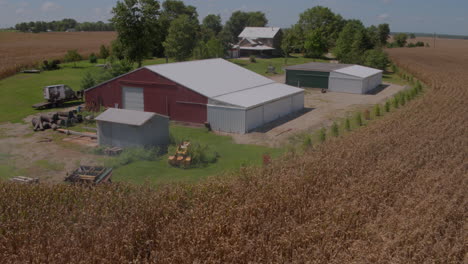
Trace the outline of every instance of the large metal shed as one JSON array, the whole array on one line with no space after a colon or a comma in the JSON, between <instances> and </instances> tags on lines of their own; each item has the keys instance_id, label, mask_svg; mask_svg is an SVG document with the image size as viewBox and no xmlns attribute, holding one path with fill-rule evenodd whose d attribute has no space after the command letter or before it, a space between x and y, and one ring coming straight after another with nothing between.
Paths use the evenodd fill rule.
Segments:
<instances>
[{"instance_id":1,"label":"large metal shed","mask_svg":"<svg viewBox=\"0 0 468 264\"><path fill-rule=\"evenodd\" d=\"M164 151L169 143L169 117L149 112L145 112L133 110L110 108L98 116L96 118L98 130L98 141L99 145L120 147L159 147Z\"/></svg>"},{"instance_id":2,"label":"large metal shed","mask_svg":"<svg viewBox=\"0 0 468 264\"><path fill-rule=\"evenodd\" d=\"M292 66L286 68L286 84L303 87L329 89L329 91L350 93L365 94L379 86L382 82L382 71L375 69L358 65L327 63L319 63L314 62L305 64Z\"/></svg>"},{"instance_id":3,"label":"large metal shed","mask_svg":"<svg viewBox=\"0 0 468 264\"><path fill-rule=\"evenodd\" d=\"M318 88L322 88L327 89L329 86L329 78L332 71L351 66L347 64L325 63L312 62L309 63L291 66L285 68L286 74L286 84L298 87Z\"/></svg>"},{"instance_id":4,"label":"large metal shed","mask_svg":"<svg viewBox=\"0 0 468 264\"><path fill-rule=\"evenodd\" d=\"M303 109L304 103L304 90L276 82L223 59L204 60L164 64L145 67L89 89L85 91L87 106L100 105L158 113L169 116L172 120L196 123L209 123L213 130L236 133L246 133L276 119Z\"/></svg>"},{"instance_id":5,"label":"large metal shed","mask_svg":"<svg viewBox=\"0 0 468 264\"><path fill-rule=\"evenodd\" d=\"M375 69L358 65L354 65L349 67L343 68L333 71L330 75L330 79L329 90L335 92L341 92L361 94L365 94L378 87L382 82L382 77L383 71Z\"/></svg>"}]
</instances>

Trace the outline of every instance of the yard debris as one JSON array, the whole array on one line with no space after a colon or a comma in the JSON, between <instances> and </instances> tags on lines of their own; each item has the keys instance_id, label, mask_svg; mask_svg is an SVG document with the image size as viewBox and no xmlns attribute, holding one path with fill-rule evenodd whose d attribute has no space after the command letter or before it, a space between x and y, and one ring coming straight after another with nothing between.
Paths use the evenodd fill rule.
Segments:
<instances>
[{"instance_id":1,"label":"yard debris","mask_svg":"<svg viewBox=\"0 0 468 264\"><path fill-rule=\"evenodd\" d=\"M86 133L78 132L66 129L57 129L57 131L63 133L67 135L74 135L78 136L89 137L95 139L97 139L97 134L93 133Z\"/></svg>"},{"instance_id":2,"label":"yard debris","mask_svg":"<svg viewBox=\"0 0 468 264\"><path fill-rule=\"evenodd\" d=\"M17 176L12 178L11 177L10 181L19 183L28 184L35 184L39 183L39 179L37 178L33 178L21 176Z\"/></svg>"},{"instance_id":3,"label":"yard debris","mask_svg":"<svg viewBox=\"0 0 468 264\"><path fill-rule=\"evenodd\" d=\"M102 183L111 182L112 168L109 168L97 166L81 166L75 170L69 175L67 173L67 177L65 179L66 182L77 183L90 183L97 184Z\"/></svg>"},{"instance_id":4,"label":"yard debris","mask_svg":"<svg viewBox=\"0 0 468 264\"><path fill-rule=\"evenodd\" d=\"M121 154L123 150L122 148L118 147L109 147L105 149L104 150L104 154L108 155L109 156L116 156Z\"/></svg>"},{"instance_id":5,"label":"yard debris","mask_svg":"<svg viewBox=\"0 0 468 264\"><path fill-rule=\"evenodd\" d=\"M41 70L35 69L26 69L28 70L23 70L22 73L36 74L41 73Z\"/></svg>"},{"instance_id":6,"label":"yard debris","mask_svg":"<svg viewBox=\"0 0 468 264\"><path fill-rule=\"evenodd\" d=\"M184 141L183 143L179 145L174 156L169 156L168 160L169 164L173 166L182 167L186 168L190 166L191 162L191 158L189 150L191 143L188 141Z\"/></svg>"},{"instance_id":7,"label":"yard debris","mask_svg":"<svg viewBox=\"0 0 468 264\"><path fill-rule=\"evenodd\" d=\"M68 112L54 112L47 114L43 114L39 116L32 119L33 130L35 131L49 129L51 128L55 130L63 126L70 126L74 124L83 122L83 118L81 114L76 114L76 111L70 111Z\"/></svg>"}]
</instances>

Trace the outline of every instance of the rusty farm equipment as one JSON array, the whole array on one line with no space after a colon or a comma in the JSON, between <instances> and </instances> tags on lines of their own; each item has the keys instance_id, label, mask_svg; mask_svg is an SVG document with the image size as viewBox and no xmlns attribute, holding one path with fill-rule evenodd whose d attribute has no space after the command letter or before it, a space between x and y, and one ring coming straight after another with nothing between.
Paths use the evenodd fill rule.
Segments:
<instances>
[{"instance_id":1,"label":"rusty farm equipment","mask_svg":"<svg viewBox=\"0 0 468 264\"><path fill-rule=\"evenodd\" d=\"M190 145L191 145L189 141L184 141L183 143L178 146L175 155L169 156L168 160L169 164L175 167L182 167L186 168L190 166L192 157L191 159L189 148L190 150Z\"/></svg>"},{"instance_id":2,"label":"rusty farm equipment","mask_svg":"<svg viewBox=\"0 0 468 264\"><path fill-rule=\"evenodd\" d=\"M65 179L66 182L75 183L82 183L97 184L102 183L111 182L112 168L109 168L97 166L81 166L75 170L69 175Z\"/></svg>"},{"instance_id":3,"label":"rusty farm equipment","mask_svg":"<svg viewBox=\"0 0 468 264\"><path fill-rule=\"evenodd\" d=\"M33 105L32 107L36 109L55 108L67 102L78 100L83 100L83 92L79 91L75 92L67 85L60 84L56 85L47 86L43 88L43 98L47 101Z\"/></svg>"}]
</instances>

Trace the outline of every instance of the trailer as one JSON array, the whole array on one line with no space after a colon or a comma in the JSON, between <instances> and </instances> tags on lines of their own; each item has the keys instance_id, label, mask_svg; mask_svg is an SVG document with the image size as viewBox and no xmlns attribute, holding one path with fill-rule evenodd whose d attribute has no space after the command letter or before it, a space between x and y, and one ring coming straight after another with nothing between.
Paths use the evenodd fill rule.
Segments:
<instances>
[{"instance_id":1,"label":"trailer","mask_svg":"<svg viewBox=\"0 0 468 264\"><path fill-rule=\"evenodd\" d=\"M33 105L32 107L36 109L54 108L59 106L67 102L78 100L83 100L83 91L79 91L75 92L69 86L62 84L58 85L53 85L47 86L43 88L43 98L47 101L39 103Z\"/></svg>"},{"instance_id":2,"label":"trailer","mask_svg":"<svg viewBox=\"0 0 468 264\"><path fill-rule=\"evenodd\" d=\"M112 168L109 168L97 166L81 166L75 170L69 175L65 179L66 182L75 183L79 183L98 184L102 183L111 182Z\"/></svg>"}]
</instances>

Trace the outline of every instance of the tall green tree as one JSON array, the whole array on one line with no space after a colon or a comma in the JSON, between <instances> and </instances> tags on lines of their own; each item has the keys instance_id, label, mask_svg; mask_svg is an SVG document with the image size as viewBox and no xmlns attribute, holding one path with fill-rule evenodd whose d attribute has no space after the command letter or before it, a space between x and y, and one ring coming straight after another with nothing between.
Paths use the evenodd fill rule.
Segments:
<instances>
[{"instance_id":1,"label":"tall green tree","mask_svg":"<svg viewBox=\"0 0 468 264\"><path fill-rule=\"evenodd\" d=\"M223 28L223 27L220 15L209 14L203 19L202 23L202 27L210 30L216 35L220 34L219 33Z\"/></svg>"},{"instance_id":2,"label":"tall green tree","mask_svg":"<svg viewBox=\"0 0 468 264\"><path fill-rule=\"evenodd\" d=\"M284 29L283 32L283 37L281 43L281 48L283 55L285 59L285 64L287 64L287 62L289 55L294 49L295 48L294 46L296 43L296 35L292 27L289 29Z\"/></svg>"},{"instance_id":3,"label":"tall green tree","mask_svg":"<svg viewBox=\"0 0 468 264\"><path fill-rule=\"evenodd\" d=\"M153 51L153 55L157 56L161 56L165 55L164 48L162 44L166 39L169 33L169 29L173 21L183 15L186 15L194 26L199 27L198 14L195 6L187 5L182 1L178 0L167 0L162 3L162 7L161 14L159 18L158 39L155 39L155 47Z\"/></svg>"},{"instance_id":4,"label":"tall green tree","mask_svg":"<svg viewBox=\"0 0 468 264\"><path fill-rule=\"evenodd\" d=\"M334 52L337 58L343 63L361 64L365 50L374 48L368 36L367 31L361 21L357 20L349 20L339 35Z\"/></svg>"},{"instance_id":5,"label":"tall green tree","mask_svg":"<svg viewBox=\"0 0 468 264\"><path fill-rule=\"evenodd\" d=\"M390 28L389 24L385 23L383 24L378 25L378 32L381 46L385 46L387 43L390 36Z\"/></svg>"},{"instance_id":6,"label":"tall green tree","mask_svg":"<svg viewBox=\"0 0 468 264\"><path fill-rule=\"evenodd\" d=\"M326 48L329 49L335 46L335 43L339 36L339 33L342 29L345 23L345 22L341 16L332 12L329 8L321 6L315 6L315 7L308 9L301 14L300 15L299 20L297 24L303 32L304 36L310 35L312 31L320 31L323 38L326 44Z\"/></svg>"},{"instance_id":7,"label":"tall green tree","mask_svg":"<svg viewBox=\"0 0 468 264\"><path fill-rule=\"evenodd\" d=\"M226 23L224 28L226 32L230 33L230 41L233 43L237 43L239 34L243 31L245 27L263 27L267 25L268 21L264 13L259 11L257 12L250 12L236 11L232 13L230 19Z\"/></svg>"},{"instance_id":8,"label":"tall green tree","mask_svg":"<svg viewBox=\"0 0 468 264\"><path fill-rule=\"evenodd\" d=\"M111 20L118 34L117 38L125 52L125 57L133 62L137 62L140 68L143 60L150 54L155 44L155 37L158 33L158 18L160 13L159 10L160 6L157 0L124 0L122 1L118 1L112 12L114 16Z\"/></svg>"},{"instance_id":9,"label":"tall green tree","mask_svg":"<svg viewBox=\"0 0 468 264\"><path fill-rule=\"evenodd\" d=\"M363 58L363 65L382 70L386 70L387 67L390 61L387 54L382 50L380 49L371 49L373 50L368 50L364 53Z\"/></svg>"},{"instance_id":10,"label":"tall green tree","mask_svg":"<svg viewBox=\"0 0 468 264\"><path fill-rule=\"evenodd\" d=\"M306 54L307 57L318 58L322 57L325 52L327 52L327 45L326 38L322 36L322 32L318 29L310 31L309 30L305 38L304 47Z\"/></svg>"},{"instance_id":11,"label":"tall green tree","mask_svg":"<svg viewBox=\"0 0 468 264\"><path fill-rule=\"evenodd\" d=\"M165 51L165 55L168 57L174 57L177 61L181 61L185 60L191 56L194 47L196 42L197 28L193 23L190 17L186 15L181 15L172 22L169 28L168 35L163 43Z\"/></svg>"}]
</instances>

